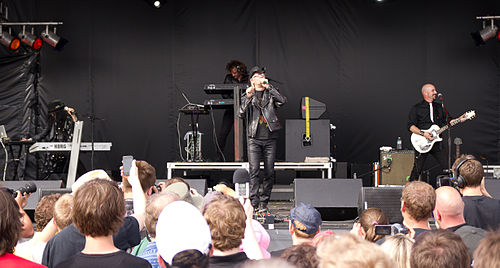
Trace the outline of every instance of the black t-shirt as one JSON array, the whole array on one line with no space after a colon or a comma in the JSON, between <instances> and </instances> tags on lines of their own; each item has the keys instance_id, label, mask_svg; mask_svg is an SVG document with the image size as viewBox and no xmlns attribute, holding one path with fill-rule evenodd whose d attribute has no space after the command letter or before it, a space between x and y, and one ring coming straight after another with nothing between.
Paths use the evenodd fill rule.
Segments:
<instances>
[{"instance_id":1,"label":"black t-shirt","mask_svg":"<svg viewBox=\"0 0 500 268\"><path fill-rule=\"evenodd\" d=\"M431 231L427 229L417 228L412 229L414 230L415 234L413 238L414 239L415 239L420 235L425 232L429 231Z\"/></svg>"},{"instance_id":2,"label":"black t-shirt","mask_svg":"<svg viewBox=\"0 0 500 268\"><path fill-rule=\"evenodd\" d=\"M464 217L467 225L474 226L486 230L496 230L500 223L500 200L494 199L484 196L465 196L461 199L463 199L465 205L464 210Z\"/></svg>"},{"instance_id":3,"label":"black t-shirt","mask_svg":"<svg viewBox=\"0 0 500 268\"><path fill-rule=\"evenodd\" d=\"M263 140L273 138L278 138L278 132L272 132L270 131L266 120L262 114L262 111L260 111L259 120L257 130L255 137L255 139L259 139ZM255 95L259 101L259 105L262 104L263 94L264 96L264 91L255 91Z\"/></svg>"},{"instance_id":4,"label":"black t-shirt","mask_svg":"<svg viewBox=\"0 0 500 268\"><path fill-rule=\"evenodd\" d=\"M51 239L50 239L45 248L42 259L42 264L49 267L53 267L63 261L68 259L84 249L85 245L85 236L83 236L73 224L72 224L64 229ZM122 250L126 250L140 243L139 223L134 217L124 217L124 223L120 228L119 232L113 236L114 243L116 247Z\"/></svg>"},{"instance_id":5,"label":"black t-shirt","mask_svg":"<svg viewBox=\"0 0 500 268\"><path fill-rule=\"evenodd\" d=\"M129 268L127 267L133 268L137 267L138 268L144 267L145 268L151 267L150 263L142 258L136 257L122 251L118 251L118 252L106 254L85 254L81 252L78 253L69 259L60 263L54 267L59 268L64 268L68 267L77 268L81 267L84 268L88 267L97 268L108 268L112 267Z\"/></svg>"},{"instance_id":6,"label":"black t-shirt","mask_svg":"<svg viewBox=\"0 0 500 268\"><path fill-rule=\"evenodd\" d=\"M239 267L249 260L247 256L244 252L239 252L241 253L238 253L226 256L213 256L209 258L209 267L212 268L236 267Z\"/></svg>"}]
</instances>

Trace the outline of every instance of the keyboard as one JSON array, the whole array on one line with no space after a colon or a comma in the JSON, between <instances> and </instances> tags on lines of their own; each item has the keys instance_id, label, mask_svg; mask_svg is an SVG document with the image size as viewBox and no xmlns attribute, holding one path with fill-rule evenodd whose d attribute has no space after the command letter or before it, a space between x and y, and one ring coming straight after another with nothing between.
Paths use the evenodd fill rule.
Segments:
<instances>
[{"instance_id":1,"label":"keyboard","mask_svg":"<svg viewBox=\"0 0 500 268\"><path fill-rule=\"evenodd\" d=\"M44 151L52 152L55 151L71 151L72 146L72 142L37 142L29 148L29 153ZM94 151L110 151L112 144L111 142L94 142ZM82 142L80 145L80 151L92 151L92 142Z\"/></svg>"},{"instance_id":2,"label":"keyboard","mask_svg":"<svg viewBox=\"0 0 500 268\"><path fill-rule=\"evenodd\" d=\"M234 103L234 100L232 99L212 99L210 100L205 100L204 103L205 106L209 106L213 108L214 109L224 109L228 108L233 107Z\"/></svg>"}]
</instances>

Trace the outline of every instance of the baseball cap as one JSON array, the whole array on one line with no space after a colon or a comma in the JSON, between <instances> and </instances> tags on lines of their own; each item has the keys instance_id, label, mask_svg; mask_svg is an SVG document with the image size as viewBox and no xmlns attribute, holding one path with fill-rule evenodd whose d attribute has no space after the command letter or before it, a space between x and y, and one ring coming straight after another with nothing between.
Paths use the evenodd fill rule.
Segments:
<instances>
[{"instance_id":1,"label":"baseball cap","mask_svg":"<svg viewBox=\"0 0 500 268\"><path fill-rule=\"evenodd\" d=\"M307 234L312 234L318 231L319 228L322 223L321 216L320 214L312 205L303 203L299 203L296 207L292 208L290 212L290 220L295 229L299 230ZM295 221L299 222L304 226L297 227Z\"/></svg>"},{"instance_id":2,"label":"baseball cap","mask_svg":"<svg viewBox=\"0 0 500 268\"><path fill-rule=\"evenodd\" d=\"M186 183L182 182L176 182L167 186L165 189L166 192L173 192L179 195L180 198L196 207L196 208L201 209L203 202L203 196L200 195L196 190L192 188L190 189Z\"/></svg>"},{"instance_id":3,"label":"baseball cap","mask_svg":"<svg viewBox=\"0 0 500 268\"><path fill-rule=\"evenodd\" d=\"M209 226L199 210L190 204L184 201L175 201L166 206L162 211L158 219L156 230L156 240L158 252L163 259L171 265L173 257L178 253L187 250L197 250L204 254L208 255L211 243L211 236Z\"/></svg>"},{"instance_id":4,"label":"baseball cap","mask_svg":"<svg viewBox=\"0 0 500 268\"><path fill-rule=\"evenodd\" d=\"M266 69L263 67L257 66L255 66L251 68L249 72L249 78L253 78L252 77L255 73L259 73L262 74L266 72Z\"/></svg>"}]
</instances>

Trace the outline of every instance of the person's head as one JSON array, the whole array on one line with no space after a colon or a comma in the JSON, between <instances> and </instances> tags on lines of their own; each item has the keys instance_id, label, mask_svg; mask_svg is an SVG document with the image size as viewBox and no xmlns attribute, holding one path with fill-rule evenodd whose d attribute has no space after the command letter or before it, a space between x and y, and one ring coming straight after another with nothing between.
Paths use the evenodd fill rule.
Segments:
<instances>
[{"instance_id":1,"label":"person's head","mask_svg":"<svg viewBox=\"0 0 500 268\"><path fill-rule=\"evenodd\" d=\"M437 93L436 89L434 85L427 83L429 84L424 84L422 87L422 93L423 97L427 102L431 102L435 100L436 98Z\"/></svg>"},{"instance_id":2,"label":"person's head","mask_svg":"<svg viewBox=\"0 0 500 268\"><path fill-rule=\"evenodd\" d=\"M230 73L233 78L238 79L242 76L246 74L247 74L247 68L245 64L240 61L236 60L231 60L233 61L228 62L226 66L226 71Z\"/></svg>"},{"instance_id":3,"label":"person's head","mask_svg":"<svg viewBox=\"0 0 500 268\"><path fill-rule=\"evenodd\" d=\"M465 223L464 214L464 202L463 202L459 192L456 189L449 186L442 186L436 190L436 203L434 211L434 216L436 223L437 227L443 229Z\"/></svg>"},{"instance_id":4,"label":"person's head","mask_svg":"<svg viewBox=\"0 0 500 268\"><path fill-rule=\"evenodd\" d=\"M96 169L96 170L89 171L78 178L72 186L72 193L74 193L84 184L89 181L97 179L103 179L107 180L112 181L112 180L109 176L104 170L100 169Z\"/></svg>"},{"instance_id":5,"label":"person's head","mask_svg":"<svg viewBox=\"0 0 500 268\"><path fill-rule=\"evenodd\" d=\"M386 225L390 223L384 211L378 208L368 208L362 212L359 218L359 223L361 227L360 230L362 238L363 237L368 241L375 242L385 236L382 235L375 235L375 225Z\"/></svg>"},{"instance_id":6,"label":"person's head","mask_svg":"<svg viewBox=\"0 0 500 268\"><path fill-rule=\"evenodd\" d=\"M266 77L265 70L266 69L259 66L255 66L251 68L249 72L249 80L254 84L259 84L258 81L260 81Z\"/></svg>"},{"instance_id":7,"label":"person's head","mask_svg":"<svg viewBox=\"0 0 500 268\"><path fill-rule=\"evenodd\" d=\"M0 187L0 253L0 257L6 253L13 253L15 247L20 237L22 226L21 219L22 215L19 210L19 206L11 194L6 188Z\"/></svg>"},{"instance_id":8,"label":"person's head","mask_svg":"<svg viewBox=\"0 0 500 268\"><path fill-rule=\"evenodd\" d=\"M50 115L58 120L61 120L66 117L67 114L65 110L66 106L64 102L62 100L58 99L55 99L53 100L47 104L47 110L49 114Z\"/></svg>"},{"instance_id":9,"label":"person's head","mask_svg":"<svg viewBox=\"0 0 500 268\"><path fill-rule=\"evenodd\" d=\"M54 221L58 229L61 230L65 228L71 224L72 222L72 217L73 199L73 195L69 194L63 194L57 201L54 206Z\"/></svg>"},{"instance_id":10,"label":"person's head","mask_svg":"<svg viewBox=\"0 0 500 268\"><path fill-rule=\"evenodd\" d=\"M203 202L203 197L193 188L191 188L187 182L181 178L178 178L178 181L171 181L175 179L174 178L167 181L166 185L163 191L166 192L172 192L178 195L180 199L185 201L193 205L201 210Z\"/></svg>"},{"instance_id":11,"label":"person's head","mask_svg":"<svg viewBox=\"0 0 500 268\"><path fill-rule=\"evenodd\" d=\"M478 161L477 161L473 155L463 155L457 159L452 166L454 172L454 176L458 176L458 175L462 177L464 181L463 187L460 188L469 187L475 188L476 187L480 187L482 181L484 176L484 170L482 164ZM459 178L454 178L455 181ZM457 168L458 165L460 165L458 169Z\"/></svg>"},{"instance_id":12,"label":"person's head","mask_svg":"<svg viewBox=\"0 0 500 268\"><path fill-rule=\"evenodd\" d=\"M193 249L189 250L185 250L178 253L173 257L172 262L171 268L209 268L209 256L200 252L200 251Z\"/></svg>"},{"instance_id":13,"label":"person's head","mask_svg":"<svg viewBox=\"0 0 500 268\"><path fill-rule=\"evenodd\" d=\"M320 213L310 204L300 203L296 207L292 208L290 212L290 221L289 228L290 234L294 237L306 239L313 239L316 234L320 232L320 227L322 223L321 217Z\"/></svg>"},{"instance_id":14,"label":"person's head","mask_svg":"<svg viewBox=\"0 0 500 268\"><path fill-rule=\"evenodd\" d=\"M346 268L364 267L369 268L392 268L394 264L390 258L382 250L379 246L374 243L364 240L352 234L347 234L339 236L330 236L317 246L317 254L319 258L319 268L335 268L339 267Z\"/></svg>"},{"instance_id":15,"label":"person's head","mask_svg":"<svg viewBox=\"0 0 500 268\"><path fill-rule=\"evenodd\" d=\"M435 191L432 186L427 183L420 181L413 181L406 184L402 191L401 206L401 210L404 218L409 216L416 221L424 221L428 220L431 216L433 210L435 206L435 202L436 198Z\"/></svg>"},{"instance_id":16,"label":"person's head","mask_svg":"<svg viewBox=\"0 0 500 268\"><path fill-rule=\"evenodd\" d=\"M61 194L57 193L58 194L54 194L43 196L40 200L35 209L34 217L36 225L37 232L41 232L53 217L54 215L54 206L56 202L61 196Z\"/></svg>"},{"instance_id":17,"label":"person's head","mask_svg":"<svg viewBox=\"0 0 500 268\"><path fill-rule=\"evenodd\" d=\"M483 268L496 267L500 267L500 254L498 254L500 251L500 233L497 229L497 231L489 232L485 238L481 240L479 244L474 253L474 268Z\"/></svg>"},{"instance_id":18,"label":"person's head","mask_svg":"<svg viewBox=\"0 0 500 268\"><path fill-rule=\"evenodd\" d=\"M146 207L146 211L145 226L148 233L152 238L156 238L156 227L159 215L166 206L172 202L180 200L180 198L177 194L170 192L160 192L162 193L152 195L147 201Z\"/></svg>"},{"instance_id":19,"label":"person's head","mask_svg":"<svg viewBox=\"0 0 500 268\"><path fill-rule=\"evenodd\" d=\"M192 205L184 201L174 201L166 206L160 214L156 227L156 240L158 252L158 260L163 268L167 265L172 265L173 259L178 253L187 250L196 250L207 256L210 256L211 242L211 238L209 226L201 214L199 210Z\"/></svg>"},{"instance_id":20,"label":"person's head","mask_svg":"<svg viewBox=\"0 0 500 268\"><path fill-rule=\"evenodd\" d=\"M316 247L310 245L304 244L299 245L295 245L287 249L282 253L280 257L290 263L295 265L298 268L313 268L317 267L319 262L316 253Z\"/></svg>"},{"instance_id":21,"label":"person's head","mask_svg":"<svg viewBox=\"0 0 500 268\"><path fill-rule=\"evenodd\" d=\"M138 176L141 183L141 186L145 194L150 195L153 193L153 189L151 188L155 187L156 179L156 171L154 167L147 162L138 160L137 162L136 160L136 164L138 171ZM126 178L123 178L123 188L125 192L129 192L133 189L132 188L130 184Z\"/></svg>"},{"instance_id":22,"label":"person's head","mask_svg":"<svg viewBox=\"0 0 500 268\"><path fill-rule=\"evenodd\" d=\"M471 262L467 247L462 240L460 236L448 230L441 229L428 231L418 236L412 248L412 252L410 258L410 263L412 268L421 268L434 267L438 268L442 267L457 268L470 268Z\"/></svg>"},{"instance_id":23,"label":"person's head","mask_svg":"<svg viewBox=\"0 0 500 268\"><path fill-rule=\"evenodd\" d=\"M72 219L74 224L81 234L92 237L102 237L109 236L117 232L119 228L123 223L123 216L125 212L125 207L123 193L119 188L116 182L102 179L95 179L84 184L77 190L74 196Z\"/></svg>"},{"instance_id":24,"label":"person's head","mask_svg":"<svg viewBox=\"0 0 500 268\"><path fill-rule=\"evenodd\" d=\"M381 249L396 263L399 268L410 268L410 260L411 250L414 243L414 240L407 235L401 234L397 234L395 235L386 237L384 243L381 245Z\"/></svg>"},{"instance_id":25,"label":"person's head","mask_svg":"<svg viewBox=\"0 0 500 268\"><path fill-rule=\"evenodd\" d=\"M227 251L239 247L243 240L246 226L246 215L243 207L237 199L227 196L221 196L216 198L209 204L204 212L204 216L210 228L214 249L221 251Z\"/></svg>"}]
</instances>

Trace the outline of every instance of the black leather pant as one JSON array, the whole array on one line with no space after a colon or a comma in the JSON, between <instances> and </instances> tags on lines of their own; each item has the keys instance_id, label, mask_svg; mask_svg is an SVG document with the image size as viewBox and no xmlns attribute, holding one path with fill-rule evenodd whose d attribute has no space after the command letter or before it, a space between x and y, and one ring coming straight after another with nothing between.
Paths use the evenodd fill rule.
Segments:
<instances>
[{"instance_id":1,"label":"black leather pant","mask_svg":"<svg viewBox=\"0 0 500 268\"><path fill-rule=\"evenodd\" d=\"M269 201L275 177L274 172L274 164L276 153L277 143L277 139L267 139L263 140L255 139L248 137L248 152L250 180L250 199L254 208L257 208L261 203L261 206L267 206ZM264 161L264 168L263 191L259 197L259 191L260 183L259 179L260 167L260 161Z\"/></svg>"}]
</instances>

